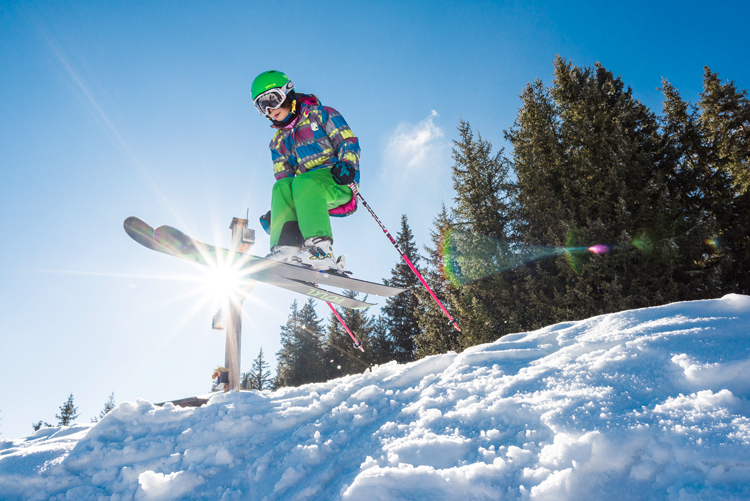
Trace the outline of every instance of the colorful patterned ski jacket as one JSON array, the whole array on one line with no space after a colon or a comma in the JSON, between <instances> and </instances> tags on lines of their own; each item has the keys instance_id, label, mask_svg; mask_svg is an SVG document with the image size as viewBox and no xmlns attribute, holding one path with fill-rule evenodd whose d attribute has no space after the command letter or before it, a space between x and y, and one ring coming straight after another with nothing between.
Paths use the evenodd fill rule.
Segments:
<instances>
[{"instance_id":1,"label":"colorful patterned ski jacket","mask_svg":"<svg viewBox=\"0 0 750 501\"><path fill-rule=\"evenodd\" d=\"M344 161L356 169L355 182L359 183L359 165L360 147L357 139L340 113L330 107L323 106L315 95L297 94L297 102L299 109L297 116L291 123L283 127L271 126L277 129L270 146L275 178L293 177L315 169L330 168L337 162ZM342 217L352 214L357 208L355 196L348 203L330 210L329 215Z\"/></svg>"}]
</instances>

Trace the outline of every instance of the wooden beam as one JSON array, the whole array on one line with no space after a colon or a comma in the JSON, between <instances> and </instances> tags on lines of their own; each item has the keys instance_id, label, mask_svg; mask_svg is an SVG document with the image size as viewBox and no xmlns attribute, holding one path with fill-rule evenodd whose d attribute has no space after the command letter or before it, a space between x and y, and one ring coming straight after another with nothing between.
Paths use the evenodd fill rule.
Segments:
<instances>
[{"instance_id":1,"label":"wooden beam","mask_svg":"<svg viewBox=\"0 0 750 501\"><path fill-rule=\"evenodd\" d=\"M256 281L247 281L243 295L230 302L226 315L222 315L222 320L226 320L226 340L225 365L229 370L229 383L225 386L224 391L240 391L241 362L242 304L246 296L255 285ZM247 228L248 220L234 217L230 225L232 232L232 242L230 247L232 251L245 253L254 242L254 231Z\"/></svg>"}]
</instances>

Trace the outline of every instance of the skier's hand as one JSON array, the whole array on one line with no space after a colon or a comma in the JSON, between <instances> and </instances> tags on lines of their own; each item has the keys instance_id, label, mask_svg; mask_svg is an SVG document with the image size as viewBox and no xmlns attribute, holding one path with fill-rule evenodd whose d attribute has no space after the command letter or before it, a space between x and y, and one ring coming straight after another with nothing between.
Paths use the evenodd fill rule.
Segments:
<instances>
[{"instance_id":1,"label":"skier's hand","mask_svg":"<svg viewBox=\"0 0 750 501\"><path fill-rule=\"evenodd\" d=\"M270 235L270 233L271 211L269 210L266 214L262 215L259 219L262 227L265 232Z\"/></svg>"},{"instance_id":2,"label":"skier's hand","mask_svg":"<svg viewBox=\"0 0 750 501\"><path fill-rule=\"evenodd\" d=\"M335 182L340 185L349 185L355 181L356 171L353 166L345 162L337 162L331 169L331 174Z\"/></svg>"}]
</instances>

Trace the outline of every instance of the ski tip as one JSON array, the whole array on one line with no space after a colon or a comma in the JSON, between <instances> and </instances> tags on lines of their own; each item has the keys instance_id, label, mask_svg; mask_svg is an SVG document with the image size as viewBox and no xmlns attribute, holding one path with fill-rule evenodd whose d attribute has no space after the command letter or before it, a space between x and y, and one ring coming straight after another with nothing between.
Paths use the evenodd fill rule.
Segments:
<instances>
[{"instance_id":1,"label":"ski tip","mask_svg":"<svg viewBox=\"0 0 750 501\"><path fill-rule=\"evenodd\" d=\"M124 220L123 225L126 229L129 227L137 226L141 226L145 225L151 227L144 220L138 217L134 216L129 216Z\"/></svg>"},{"instance_id":2,"label":"ski tip","mask_svg":"<svg viewBox=\"0 0 750 501\"><path fill-rule=\"evenodd\" d=\"M130 216L124 220L123 227L126 233L134 239L138 241L145 238L147 239L153 235L153 227L140 218L134 216Z\"/></svg>"}]
</instances>

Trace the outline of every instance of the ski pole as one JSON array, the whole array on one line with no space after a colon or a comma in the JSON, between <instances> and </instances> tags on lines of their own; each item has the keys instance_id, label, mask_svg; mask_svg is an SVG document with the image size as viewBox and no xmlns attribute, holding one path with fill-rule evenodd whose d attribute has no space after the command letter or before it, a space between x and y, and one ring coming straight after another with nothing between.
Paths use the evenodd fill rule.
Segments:
<instances>
[{"instance_id":1,"label":"ski pole","mask_svg":"<svg viewBox=\"0 0 750 501\"><path fill-rule=\"evenodd\" d=\"M368 211L386 235L390 241L404 260L433 298L448 318L450 323L459 331L461 330L455 321L418 271L409 258L402 250L398 244L364 199L358 189L355 183L349 185L354 195L358 197L362 204Z\"/></svg>"},{"instance_id":2,"label":"ski pole","mask_svg":"<svg viewBox=\"0 0 750 501\"><path fill-rule=\"evenodd\" d=\"M330 302L326 302L337 318L342 325L353 340L354 342L354 346L364 352L364 350L361 345L356 338L351 332L346 324L334 307Z\"/></svg>"}]
</instances>

